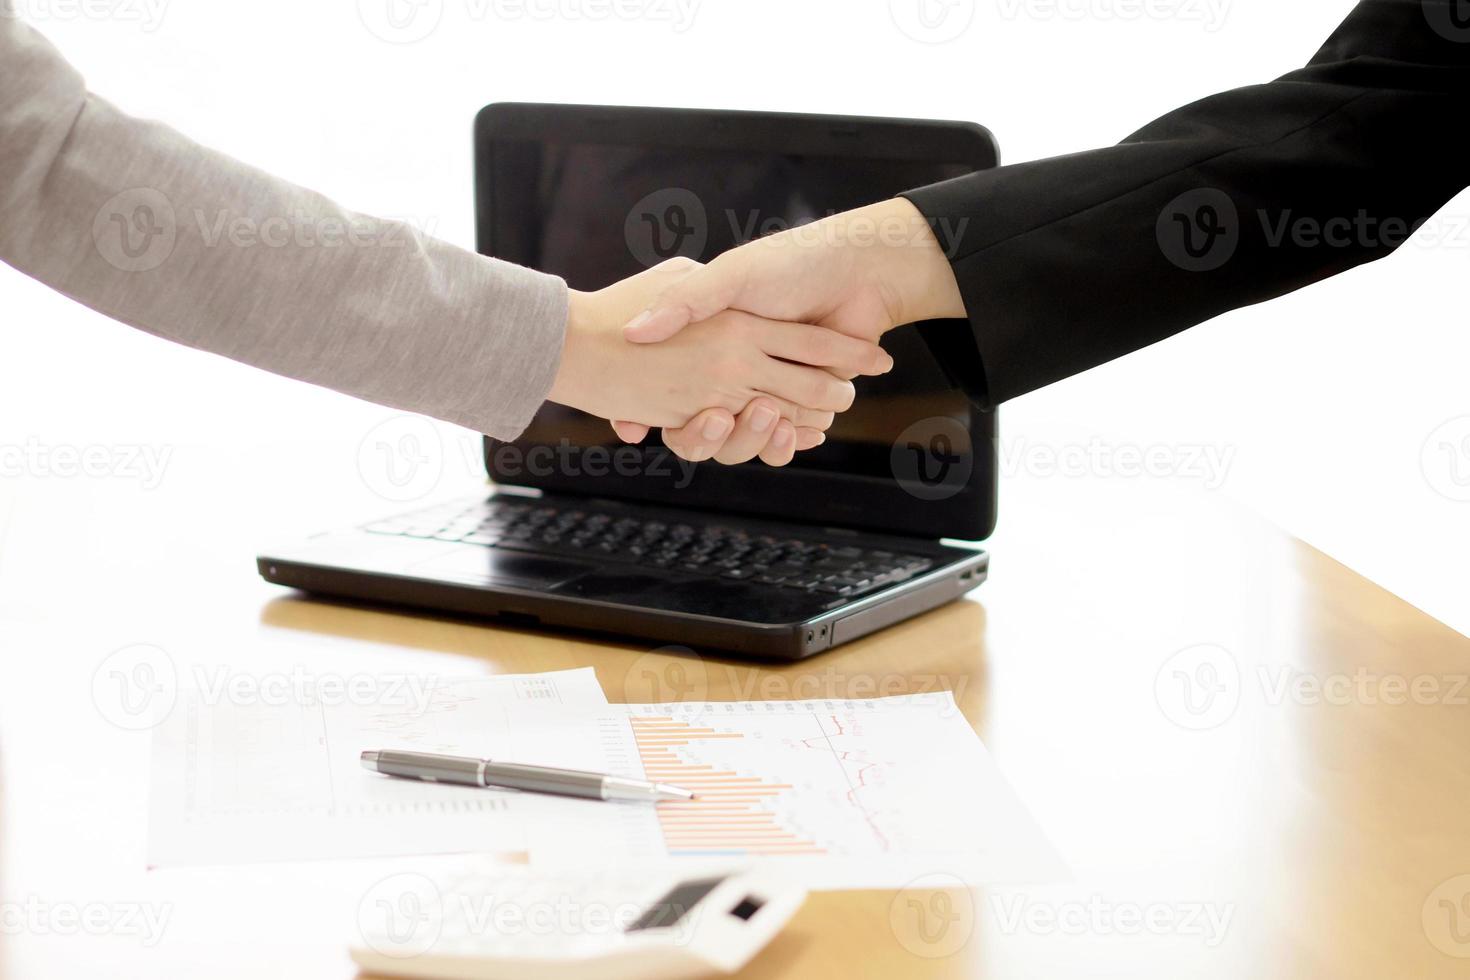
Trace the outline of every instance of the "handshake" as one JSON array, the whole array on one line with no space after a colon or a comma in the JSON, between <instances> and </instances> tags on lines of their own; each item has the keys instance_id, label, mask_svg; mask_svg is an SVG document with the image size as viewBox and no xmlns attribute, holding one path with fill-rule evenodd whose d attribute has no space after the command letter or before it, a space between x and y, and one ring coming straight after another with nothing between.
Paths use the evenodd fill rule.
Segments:
<instances>
[{"instance_id":1,"label":"handshake","mask_svg":"<svg viewBox=\"0 0 1470 980\"><path fill-rule=\"evenodd\" d=\"M853 377L880 375L892 369L894 360L878 345L883 334L897 326L929 319L965 317L963 301L944 251L921 213L905 199L895 199L763 238L720 255L707 265L677 258L595 293L572 292L564 349L549 400L608 419L624 441L639 442L654 428L662 428L664 443L682 459L736 464L758 457L771 466L786 466L797 452L821 446L836 414L850 408L855 396Z\"/></svg>"}]
</instances>

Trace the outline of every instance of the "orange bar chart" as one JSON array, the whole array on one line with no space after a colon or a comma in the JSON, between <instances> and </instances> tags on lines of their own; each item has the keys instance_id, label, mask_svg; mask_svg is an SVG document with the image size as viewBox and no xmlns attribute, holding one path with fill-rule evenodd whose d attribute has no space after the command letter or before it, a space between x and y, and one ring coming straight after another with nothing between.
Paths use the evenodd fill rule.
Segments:
<instances>
[{"instance_id":1,"label":"orange bar chart","mask_svg":"<svg viewBox=\"0 0 1470 980\"><path fill-rule=\"evenodd\" d=\"M688 723L671 716L646 715L630 717L635 746L648 779L677 785L695 791L696 799L686 802L665 802L658 806L658 819L671 856L755 856L827 854L823 847L782 825L777 815L777 801L793 787L756 776L699 762L699 748L716 747L723 741L745 739L744 732Z\"/></svg>"}]
</instances>

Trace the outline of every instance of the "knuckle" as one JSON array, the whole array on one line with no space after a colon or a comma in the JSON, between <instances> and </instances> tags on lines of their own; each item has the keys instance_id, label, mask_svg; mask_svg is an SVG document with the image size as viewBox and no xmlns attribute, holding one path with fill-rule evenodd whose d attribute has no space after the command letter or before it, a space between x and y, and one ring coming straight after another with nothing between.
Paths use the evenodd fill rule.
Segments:
<instances>
[{"instance_id":1,"label":"knuckle","mask_svg":"<svg viewBox=\"0 0 1470 980\"><path fill-rule=\"evenodd\" d=\"M691 258L682 256L676 256L663 261L652 268L659 272L669 274L685 273L700 267L700 263Z\"/></svg>"}]
</instances>

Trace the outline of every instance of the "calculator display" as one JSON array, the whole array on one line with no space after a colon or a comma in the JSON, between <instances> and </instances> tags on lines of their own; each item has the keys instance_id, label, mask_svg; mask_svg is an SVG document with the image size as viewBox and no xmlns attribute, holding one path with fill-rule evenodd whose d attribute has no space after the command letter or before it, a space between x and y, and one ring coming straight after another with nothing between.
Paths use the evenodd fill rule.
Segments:
<instances>
[{"instance_id":1,"label":"calculator display","mask_svg":"<svg viewBox=\"0 0 1470 980\"><path fill-rule=\"evenodd\" d=\"M722 877L689 880L676 885L655 902L635 921L627 927L626 932L635 932L674 926L685 918L688 912L726 879Z\"/></svg>"}]
</instances>

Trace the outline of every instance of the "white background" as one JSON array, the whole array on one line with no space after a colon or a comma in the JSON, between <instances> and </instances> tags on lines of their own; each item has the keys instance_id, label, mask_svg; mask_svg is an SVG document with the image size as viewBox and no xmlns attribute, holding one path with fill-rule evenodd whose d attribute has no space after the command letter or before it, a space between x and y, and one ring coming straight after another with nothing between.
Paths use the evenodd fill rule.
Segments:
<instances>
[{"instance_id":1,"label":"white background","mask_svg":"<svg viewBox=\"0 0 1470 980\"><path fill-rule=\"evenodd\" d=\"M914 26L918 0L619 0L624 15L594 18L583 0L423 0L414 43L391 43L372 33L391 0L87 0L20 0L19 9L86 74L92 89L134 113L162 118L199 140L365 211L406 218L459 245L472 245L470 120L488 101L519 100L739 108L970 119L992 128L1009 163L1110 144L1167 110L1220 90L1269 79L1303 64L1353 5L1349 0L1152 0L1144 17L1126 0L929 0L934 30ZM1161 447L1177 472L1158 478L1233 496L1463 632L1470 632L1470 501L1470 425L1465 280L1470 261L1470 196L1462 195L1395 257L1265 306L1237 312L1146 351L1010 403L1002 413L1011 485L1040 476L1037 452ZM223 517L262 542L390 511L395 489L359 466L359 447L403 435L393 413L161 342L105 320L0 266L0 447L145 447L170 454L164 478L216 496ZM476 484L470 434L436 426L418 444L434 467L412 492L443 496ZM65 479L30 463L4 474L0 518L23 523L28 498L67 492ZM178 540L209 529L174 529L138 486L137 539ZM302 500L294 527L252 520L257 495ZM1188 468L1200 448L1230 458L1221 482Z\"/></svg>"}]
</instances>

